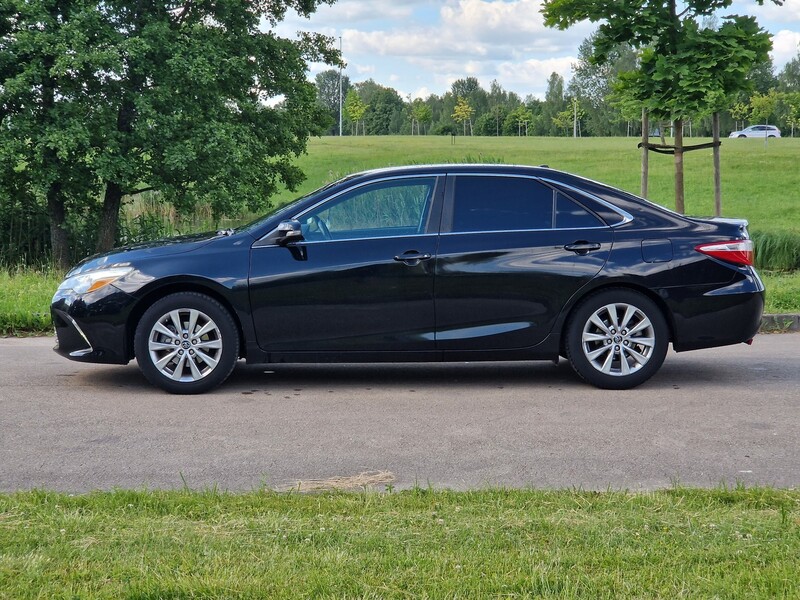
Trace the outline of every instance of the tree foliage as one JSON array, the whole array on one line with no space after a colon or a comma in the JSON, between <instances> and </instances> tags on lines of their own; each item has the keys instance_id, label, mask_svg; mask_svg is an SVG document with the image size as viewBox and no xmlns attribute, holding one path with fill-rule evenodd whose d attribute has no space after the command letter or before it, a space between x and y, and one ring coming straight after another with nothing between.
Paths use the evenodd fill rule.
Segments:
<instances>
[{"instance_id":1,"label":"tree foliage","mask_svg":"<svg viewBox=\"0 0 800 600\"><path fill-rule=\"evenodd\" d=\"M108 250L114 242L122 198L143 188L159 190L162 199L187 212L198 203L208 203L218 217L241 208L262 209L281 184L293 188L303 177L291 158L303 152L309 135L320 133L326 119L306 74L308 60L335 62L339 59L328 38L309 34L297 42L260 30L263 20L274 26L290 8L306 16L327 0L222 0L218 2L46 0L5 0L1 6L0 97L2 134L0 153L18 168L12 184L48 207L53 255L62 264L69 262L69 219L82 219L97 232L97 250ZM277 106L270 105L277 98L284 98Z\"/></svg>"},{"instance_id":2,"label":"tree foliage","mask_svg":"<svg viewBox=\"0 0 800 600\"><path fill-rule=\"evenodd\" d=\"M475 111L474 109L464 97L459 96L455 107L452 116L455 122L463 125L465 136L467 133L467 124L469 124L470 136L472 133L472 117Z\"/></svg>"}]
</instances>

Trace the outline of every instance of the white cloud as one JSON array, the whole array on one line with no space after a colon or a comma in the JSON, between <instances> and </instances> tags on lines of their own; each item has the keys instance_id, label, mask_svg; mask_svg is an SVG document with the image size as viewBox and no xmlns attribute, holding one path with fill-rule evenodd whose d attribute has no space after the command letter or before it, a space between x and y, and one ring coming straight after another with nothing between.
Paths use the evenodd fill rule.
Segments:
<instances>
[{"instance_id":1,"label":"white cloud","mask_svg":"<svg viewBox=\"0 0 800 600\"><path fill-rule=\"evenodd\" d=\"M507 82L510 89L517 89L524 88L529 89L531 94L543 99L547 86L547 80L554 71L562 76L566 84L571 76L571 65L578 60L574 57L561 57L541 60L533 58L523 62L509 62L499 65L498 74L501 81Z\"/></svg>"},{"instance_id":2,"label":"white cloud","mask_svg":"<svg viewBox=\"0 0 800 600\"><path fill-rule=\"evenodd\" d=\"M767 21L782 23L800 22L800 0L784 0L783 5L776 5L770 0L766 0L762 6L751 0L741 1L734 2L730 9L723 14L747 14L755 16L762 26L766 25Z\"/></svg>"},{"instance_id":3,"label":"white cloud","mask_svg":"<svg viewBox=\"0 0 800 600\"><path fill-rule=\"evenodd\" d=\"M787 62L798 56L798 52L800 49L800 32L796 31L782 30L773 35L773 48L772 53L773 61L776 71L780 71Z\"/></svg>"}]
</instances>

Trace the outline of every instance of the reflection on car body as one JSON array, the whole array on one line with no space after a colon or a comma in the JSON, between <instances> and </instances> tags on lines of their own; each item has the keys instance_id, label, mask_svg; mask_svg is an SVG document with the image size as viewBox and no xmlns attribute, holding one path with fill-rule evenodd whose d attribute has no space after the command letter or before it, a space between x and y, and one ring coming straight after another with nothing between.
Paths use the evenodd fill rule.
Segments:
<instances>
[{"instance_id":1,"label":"reflection on car body","mask_svg":"<svg viewBox=\"0 0 800 600\"><path fill-rule=\"evenodd\" d=\"M201 393L225 381L239 357L253 363L302 362L524 360L568 358L578 375L602 388L631 388L649 379L661 366L670 343L679 351L750 341L757 331L763 307L763 286L752 265L752 247L744 220L687 218L617 189L570 174L543 167L491 165L429 165L376 170L345 177L241 229L135 246L87 259L68 274L51 303L60 354L74 360L123 364L135 357L148 380L174 393Z\"/></svg>"}]
</instances>

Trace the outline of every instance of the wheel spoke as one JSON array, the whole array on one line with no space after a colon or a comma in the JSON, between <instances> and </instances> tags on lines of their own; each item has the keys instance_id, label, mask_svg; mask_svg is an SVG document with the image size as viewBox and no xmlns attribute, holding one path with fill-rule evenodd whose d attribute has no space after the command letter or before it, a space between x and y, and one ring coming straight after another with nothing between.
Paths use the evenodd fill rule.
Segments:
<instances>
[{"instance_id":1,"label":"wheel spoke","mask_svg":"<svg viewBox=\"0 0 800 600\"><path fill-rule=\"evenodd\" d=\"M180 314L178 310L174 310L169 313L173 325L176 329L177 334L180 335L183 329L182 322L181 324Z\"/></svg>"},{"instance_id":2,"label":"wheel spoke","mask_svg":"<svg viewBox=\"0 0 800 600\"><path fill-rule=\"evenodd\" d=\"M178 348L173 344L169 343L158 342L152 340L148 342L148 347L150 351L173 351Z\"/></svg>"},{"instance_id":3,"label":"wheel spoke","mask_svg":"<svg viewBox=\"0 0 800 600\"><path fill-rule=\"evenodd\" d=\"M187 329L190 336L193 335L194 330L196 326L197 320L200 313L196 310L192 309L189 314L189 320L188 329Z\"/></svg>"},{"instance_id":4,"label":"wheel spoke","mask_svg":"<svg viewBox=\"0 0 800 600\"><path fill-rule=\"evenodd\" d=\"M218 349L222 348L222 341L219 339L215 339L211 340L201 341L194 346L195 349L201 348L208 349Z\"/></svg>"},{"instance_id":5,"label":"wheel spoke","mask_svg":"<svg viewBox=\"0 0 800 600\"><path fill-rule=\"evenodd\" d=\"M179 332L174 332L170 330L164 325L159 321L154 325L153 330L164 335L172 338L177 336Z\"/></svg>"},{"instance_id":6,"label":"wheel spoke","mask_svg":"<svg viewBox=\"0 0 800 600\"><path fill-rule=\"evenodd\" d=\"M637 337L630 339L631 345L642 345L648 347L655 347L655 339L651 337Z\"/></svg>"},{"instance_id":7,"label":"wheel spoke","mask_svg":"<svg viewBox=\"0 0 800 600\"><path fill-rule=\"evenodd\" d=\"M584 332L582 336L582 342L604 342L609 339L608 335L599 334L588 332Z\"/></svg>"},{"instance_id":8,"label":"wheel spoke","mask_svg":"<svg viewBox=\"0 0 800 600\"><path fill-rule=\"evenodd\" d=\"M216 329L216 325L213 321L209 320L205 324L198 332L194 333L193 337L199 338L208 333Z\"/></svg>"},{"instance_id":9,"label":"wheel spoke","mask_svg":"<svg viewBox=\"0 0 800 600\"><path fill-rule=\"evenodd\" d=\"M613 346L608 345L592 351L586 352L586 356L590 361L594 361L604 354L605 352L609 352L613 350Z\"/></svg>"},{"instance_id":10,"label":"wheel spoke","mask_svg":"<svg viewBox=\"0 0 800 600\"><path fill-rule=\"evenodd\" d=\"M650 320L643 316L640 322L635 325L628 333L629 336L635 335L637 333L651 326Z\"/></svg>"},{"instance_id":11,"label":"wheel spoke","mask_svg":"<svg viewBox=\"0 0 800 600\"><path fill-rule=\"evenodd\" d=\"M614 351L610 351L606 359L601 366L600 369L603 373L610 374L614 356Z\"/></svg>"},{"instance_id":12,"label":"wheel spoke","mask_svg":"<svg viewBox=\"0 0 800 600\"><path fill-rule=\"evenodd\" d=\"M202 379L203 375L198 367L196 363L196 358L191 356L188 359L188 363L190 367L194 380Z\"/></svg>"},{"instance_id":13,"label":"wheel spoke","mask_svg":"<svg viewBox=\"0 0 800 600\"><path fill-rule=\"evenodd\" d=\"M604 307L609 316L610 325L618 331L619 331L619 325L618 316L615 304L610 304Z\"/></svg>"},{"instance_id":14,"label":"wheel spoke","mask_svg":"<svg viewBox=\"0 0 800 600\"><path fill-rule=\"evenodd\" d=\"M206 353L201 350L196 349L196 354L201 357L206 364L212 369L217 366L218 361Z\"/></svg>"},{"instance_id":15,"label":"wheel spoke","mask_svg":"<svg viewBox=\"0 0 800 600\"><path fill-rule=\"evenodd\" d=\"M157 360L154 364L159 370L163 371L166 365L177 355L178 350L176 347L174 350L163 357Z\"/></svg>"},{"instance_id":16,"label":"wheel spoke","mask_svg":"<svg viewBox=\"0 0 800 600\"><path fill-rule=\"evenodd\" d=\"M184 353L180 358L172 374L172 379L177 381L181 379L183 372L185 363L188 355Z\"/></svg>"},{"instance_id":17,"label":"wheel spoke","mask_svg":"<svg viewBox=\"0 0 800 600\"><path fill-rule=\"evenodd\" d=\"M612 335L608 327L603 322L596 313L591 316L590 321L592 323L608 335L610 336Z\"/></svg>"},{"instance_id":18,"label":"wheel spoke","mask_svg":"<svg viewBox=\"0 0 800 600\"><path fill-rule=\"evenodd\" d=\"M645 355L640 353L631 347L627 347L626 349L630 354L635 361L641 366L648 362L649 357Z\"/></svg>"},{"instance_id":19,"label":"wheel spoke","mask_svg":"<svg viewBox=\"0 0 800 600\"><path fill-rule=\"evenodd\" d=\"M626 351L629 349L624 346L620 346L620 351L619 357L620 363L620 374L624 376L624 375L628 375L631 373L630 366L627 359L626 355Z\"/></svg>"},{"instance_id":20,"label":"wheel spoke","mask_svg":"<svg viewBox=\"0 0 800 600\"><path fill-rule=\"evenodd\" d=\"M620 324L620 330L625 329L628 325L632 317L635 315L636 311L635 307L627 305L626 309L625 314L621 323Z\"/></svg>"}]
</instances>

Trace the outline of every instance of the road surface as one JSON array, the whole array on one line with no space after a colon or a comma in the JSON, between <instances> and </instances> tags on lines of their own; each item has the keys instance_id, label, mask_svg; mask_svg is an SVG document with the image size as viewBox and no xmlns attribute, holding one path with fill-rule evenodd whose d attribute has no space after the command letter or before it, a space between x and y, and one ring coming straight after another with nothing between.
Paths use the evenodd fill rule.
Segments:
<instances>
[{"instance_id":1,"label":"road surface","mask_svg":"<svg viewBox=\"0 0 800 600\"><path fill-rule=\"evenodd\" d=\"M170 396L148 385L134 363L124 367L78 364L52 353L52 338L0 339L0 491L41 488L70 492L117 488L211 488L244 491L265 487L282 489L305 480L354 476L367 471L389 472L398 490L416 485L463 489L489 486L644 490L679 484L710 487L740 483L788 487L800 486L800 333L757 336L755 344L677 354L670 351L660 373L638 389L620 392L598 390L580 382L567 363L470 363L426 365L273 366L259 367L240 364L224 387L203 396Z\"/></svg>"}]
</instances>

